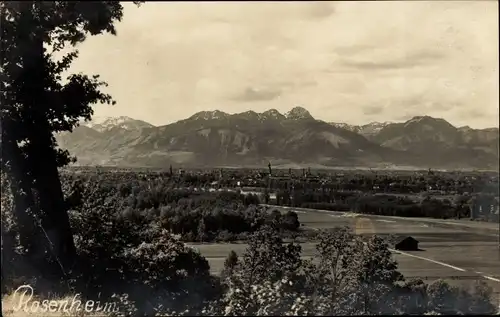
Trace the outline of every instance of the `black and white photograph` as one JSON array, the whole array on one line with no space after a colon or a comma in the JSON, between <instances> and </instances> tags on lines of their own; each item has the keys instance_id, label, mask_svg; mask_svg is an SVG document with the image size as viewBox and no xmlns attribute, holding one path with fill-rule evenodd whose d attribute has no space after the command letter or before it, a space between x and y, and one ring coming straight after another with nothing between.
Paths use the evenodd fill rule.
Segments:
<instances>
[{"instance_id":1,"label":"black and white photograph","mask_svg":"<svg viewBox=\"0 0 500 317\"><path fill-rule=\"evenodd\" d=\"M499 70L499 8L496 0L432 1L0 1L1 313L4 317L235 316L483 315L500 315Z\"/></svg>"}]
</instances>

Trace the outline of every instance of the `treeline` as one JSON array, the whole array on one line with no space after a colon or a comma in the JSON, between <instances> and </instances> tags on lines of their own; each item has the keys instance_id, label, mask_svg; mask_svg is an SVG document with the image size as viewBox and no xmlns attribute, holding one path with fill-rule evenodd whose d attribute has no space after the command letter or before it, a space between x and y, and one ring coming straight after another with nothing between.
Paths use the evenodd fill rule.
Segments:
<instances>
[{"instance_id":1,"label":"treeline","mask_svg":"<svg viewBox=\"0 0 500 317\"><path fill-rule=\"evenodd\" d=\"M285 189L277 192L275 201L271 200L269 195L265 190L262 195L264 202L285 206L340 211L350 211L365 214L410 217L426 217L443 219L471 217L472 214L477 218L482 216L493 221L497 220L495 213L497 205L495 195L484 194L475 196L465 195L456 195L452 200L433 197L427 195L423 199L415 195L411 196L384 194L374 194L359 192L352 192L330 191L325 190L317 191L307 190L309 191L289 190Z\"/></svg>"},{"instance_id":2,"label":"treeline","mask_svg":"<svg viewBox=\"0 0 500 317\"><path fill-rule=\"evenodd\" d=\"M472 177L470 176L456 176L452 174L428 175L417 175L413 176L409 175L373 174L365 174L357 175L350 174L342 175L334 175L314 176L302 178L291 178L287 177L270 179L269 183L265 183L262 187L267 187L272 190L277 189L289 189L293 188L299 190L311 189L317 191L359 191L375 193L416 194L427 192L433 192L437 194L450 194L457 195L478 193L493 194L498 194L498 176L492 177L485 175Z\"/></svg>"},{"instance_id":3,"label":"treeline","mask_svg":"<svg viewBox=\"0 0 500 317\"><path fill-rule=\"evenodd\" d=\"M118 170L113 172L90 168L86 168L79 171L84 174L93 175L97 173L109 175L114 175L113 177L149 180L160 179L180 187L213 188L234 188L242 186L260 188L267 188L271 191L295 188L300 191L308 189L312 190L341 191L359 191L377 193L417 194L430 191L439 194L498 194L498 175L492 175L485 173L427 172L420 172L399 174L395 172L355 172L351 171L333 172L309 172L305 177L302 171L273 171L273 176L270 180L268 170L256 170L242 169L238 170L222 169L207 171L187 170L180 174L178 170L146 171ZM69 173L74 173L70 169Z\"/></svg>"},{"instance_id":4,"label":"treeline","mask_svg":"<svg viewBox=\"0 0 500 317\"><path fill-rule=\"evenodd\" d=\"M197 192L191 189L175 189L161 179L147 180L114 177L82 176L68 175L63 178L64 188L67 193L67 201L70 209L78 210L82 204L90 204L105 197L106 205L114 204L113 213L117 218L139 224L159 221L161 227L176 235L180 236L181 240L188 242L233 241L246 239L250 233L254 232L264 225L276 224L282 231L284 235L289 235L298 230L300 225L297 214L292 211L282 214L275 210L260 206L260 197L255 194L244 195L237 192Z\"/></svg>"},{"instance_id":5,"label":"treeline","mask_svg":"<svg viewBox=\"0 0 500 317\"><path fill-rule=\"evenodd\" d=\"M483 193L474 195L448 195L449 199L425 194L422 200L421 195L399 194L378 194L371 192L337 190L324 186L318 189L308 188L285 188L277 191L275 200L270 200L270 192L268 188L261 189L260 195L251 194L241 195L237 187L231 192L224 191L213 193L208 193L208 186L204 191L194 186L184 187L179 184L172 183L172 179L160 173L136 173L129 172L113 173L96 172L82 174L64 173L62 179L66 191L78 193L78 185L86 182L99 184L99 191L108 196L115 192L123 201L121 211L125 217L135 218L139 217L169 219L163 222L166 228L182 236L185 241L230 241L246 238L246 233L252 231L266 221L262 219L270 217L262 208L248 206L268 203L287 206L338 211L350 211L367 214L412 217L426 217L443 219L454 218L478 218L494 221L498 221L495 209L498 205L496 195ZM292 222L294 215L289 215L282 222L287 224ZM289 229L290 225L282 225ZM261 219L254 223L257 218Z\"/></svg>"}]
</instances>

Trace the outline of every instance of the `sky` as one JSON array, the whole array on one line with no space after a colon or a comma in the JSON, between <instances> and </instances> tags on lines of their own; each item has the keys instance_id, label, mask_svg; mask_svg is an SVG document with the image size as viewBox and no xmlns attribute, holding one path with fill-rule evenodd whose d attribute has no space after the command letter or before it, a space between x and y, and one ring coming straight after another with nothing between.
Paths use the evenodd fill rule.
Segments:
<instances>
[{"instance_id":1,"label":"sky","mask_svg":"<svg viewBox=\"0 0 500 317\"><path fill-rule=\"evenodd\" d=\"M296 106L304 106L317 120L362 124L374 121L406 121L414 116L425 115L443 118L455 125L479 128L499 126L498 1L445 1L309 2L147 2L138 8L131 3L124 3L124 19L116 24L117 36L108 34L91 37L77 47L80 55L70 71L97 74L110 85L105 91L111 94L117 102L115 106L95 105L95 116L127 116L157 125L169 124L204 110L218 110L235 113L251 110L261 112L273 108L283 113Z\"/></svg>"}]
</instances>

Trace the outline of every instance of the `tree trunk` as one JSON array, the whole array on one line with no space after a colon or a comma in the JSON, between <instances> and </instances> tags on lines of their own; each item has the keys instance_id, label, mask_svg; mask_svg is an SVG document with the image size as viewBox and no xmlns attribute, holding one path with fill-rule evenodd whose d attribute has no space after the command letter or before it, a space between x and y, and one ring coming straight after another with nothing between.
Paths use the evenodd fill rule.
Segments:
<instances>
[{"instance_id":1,"label":"tree trunk","mask_svg":"<svg viewBox=\"0 0 500 317\"><path fill-rule=\"evenodd\" d=\"M2 166L9 182L9 186L13 197L13 205L12 214L19 230L19 234L20 244L28 254L32 254L36 253L37 227L35 219L33 215L36 211L31 190L29 175L29 171L25 161L22 156L21 150L15 141L11 138L8 129L12 127L8 120L4 120L3 124L2 139L2 144L3 148L2 155L2 162L7 164L7 166Z\"/></svg>"},{"instance_id":2,"label":"tree trunk","mask_svg":"<svg viewBox=\"0 0 500 317\"><path fill-rule=\"evenodd\" d=\"M17 228L19 232L19 238L20 244L28 254L35 254L37 251L36 241L39 241L38 231L39 231L36 225L36 221L33 215L35 212L34 208L35 208L30 190L22 185L11 184L10 187L14 200L14 204L12 212L15 220L17 224Z\"/></svg>"},{"instance_id":3,"label":"tree trunk","mask_svg":"<svg viewBox=\"0 0 500 317\"><path fill-rule=\"evenodd\" d=\"M44 216L42 219L42 225L50 241L55 255L64 267L66 271L73 265L76 257L76 250L74 244L73 236L69 221L69 218L64 201L64 196L61 188L61 184L56 164L55 155L50 153L54 149L48 148L44 157L47 157L43 167L39 169L36 178L36 182L35 186L39 194L39 206Z\"/></svg>"},{"instance_id":4,"label":"tree trunk","mask_svg":"<svg viewBox=\"0 0 500 317\"><path fill-rule=\"evenodd\" d=\"M23 127L28 131L29 145L29 155L26 160L33 174L34 186L37 196L35 202L39 208L42 227L49 246L59 263L63 265L66 274L69 267L73 265L76 254L74 243L57 168L57 158L46 106L50 101L44 84L48 71L45 66L47 58L44 54L43 41L44 35L42 30L32 30L24 39L28 44L23 52L23 89L20 94L25 111L30 117ZM31 18L35 20L38 18L33 16ZM38 25L37 21L34 25Z\"/></svg>"}]
</instances>

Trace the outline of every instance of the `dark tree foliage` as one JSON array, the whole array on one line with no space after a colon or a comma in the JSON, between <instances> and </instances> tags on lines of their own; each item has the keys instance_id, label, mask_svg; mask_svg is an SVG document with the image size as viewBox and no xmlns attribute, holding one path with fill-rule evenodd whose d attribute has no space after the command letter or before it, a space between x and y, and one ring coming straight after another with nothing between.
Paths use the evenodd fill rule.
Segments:
<instances>
[{"instance_id":1,"label":"dark tree foliage","mask_svg":"<svg viewBox=\"0 0 500 317\"><path fill-rule=\"evenodd\" d=\"M173 184L161 177L150 176L144 181L135 175L110 173L106 174L75 175L64 172L62 176L66 197L67 206L76 209L83 195L86 201L91 201L100 197L107 197L114 200L121 201L120 207L112 211L119 218L138 223L153 223L159 221L162 227L179 236L184 242L210 242L214 241L227 242L238 240L246 240L249 234L257 230L264 225L275 223L283 233L291 235L298 232L300 225L297 214L291 211L285 213L259 205L260 201L259 196L252 194L245 195L232 192L214 192L196 191L192 189L172 189ZM81 193L86 186L98 186L97 192L86 196ZM78 234L77 228L73 228L74 233Z\"/></svg>"},{"instance_id":2,"label":"dark tree foliage","mask_svg":"<svg viewBox=\"0 0 500 317\"><path fill-rule=\"evenodd\" d=\"M65 274L74 263L76 253L57 167L67 165L72 159L68 152L57 148L54 133L73 130L81 119L90 120L93 111L90 105L100 103L113 104L112 97L100 91L100 87L105 86L98 75L71 74L63 82L63 74L78 55L78 51L70 48L84 40L89 35L96 35L107 32L115 35L114 23L122 19L123 7L118 1L2 1L0 5L1 45L1 109L0 113L2 154L1 159L1 170L7 175L10 188L14 196L14 212L22 245L31 261L42 261L46 253L52 254L52 260ZM54 58L66 48L68 52L58 59Z\"/></svg>"},{"instance_id":3,"label":"dark tree foliage","mask_svg":"<svg viewBox=\"0 0 500 317\"><path fill-rule=\"evenodd\" d=\"M224 262L224 267L221 273L221 279L223 282L232 275L237 266L239 262L239 260L238 256L234 250L232 250L228 255Z\"/></svg>"}]
</instances>

